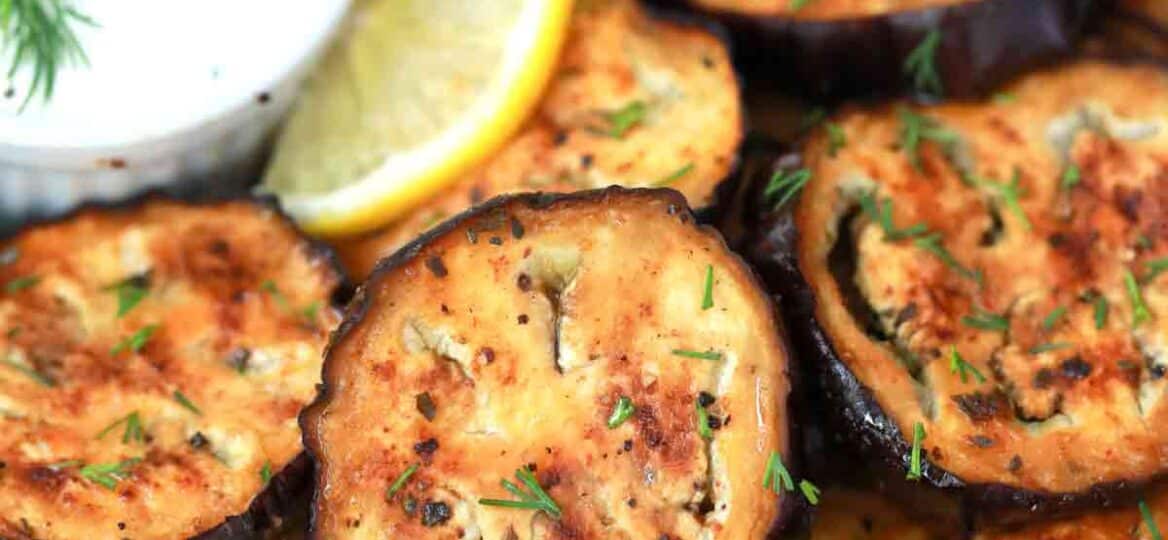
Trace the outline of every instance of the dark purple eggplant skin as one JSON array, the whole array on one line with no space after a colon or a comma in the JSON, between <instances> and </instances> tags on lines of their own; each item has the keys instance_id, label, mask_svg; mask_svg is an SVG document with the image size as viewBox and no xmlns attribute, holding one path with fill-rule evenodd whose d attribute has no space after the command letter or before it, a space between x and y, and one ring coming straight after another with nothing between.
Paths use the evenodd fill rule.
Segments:
<instances>
[{"instance_id":1,"label":"dark purple eggplant skin","mask_svg":"<svg viewBox=\"0 0 1168 540\"><path fill-rule=\"evenodd\" d=\"M311 490L313 462L303 450L282 469L274 474L265 489L255 496L247 509L240 514L229 517L214 527L193 536L190 540L251 540L270 537L278 533L285 523L303 521L301 517L307 514L308 500ZM213 205L235 201L245 201L276 214L285 225L292 228L309 248L308 256L321 262L323 271L333 273L338 283L329 302L336 308L341 308L349 298L353 289L336 253L327 244L304 233L284 211L274 197L235 193L195 194L178 195L157 189L145 191L122 200L84 203L62 213L30 219L0 234L0 240L14 237L29 229L68 220L83 212L129 210L155 199L170 200L192 205Z\"/></svg>"},{"instance_id":2,"label":"dark purple eggplant skin","mask_svg":"<svg viewBox=\"0 0 1168 540\"><path fill-rule=\"evenodd\" d=\"M299 421L307 454L318 465L321 446L313 422L320 411L332 400L335 390L332 368L334 362L330 349L361 323L370 309L370 299L365 291L380 281L380 277L408 264L431 242L456 229L464 222L506 207L516 201L533 208L546 208L563 201L581 200L600 201L614 194L645 192L663 194L676 202L670 208L682 220L711 233L720 234L713 226L704 224L687 205L685 198L681 193L669 188L628 188L614 185L606 188L568 193L523 193L498 196L450 218L429 230L395 252L379 261L366 281L358 287L346 308L343 320L332 334L324 355L325 360L317 396L313 403L301 411ZM789 446L782 458L792 476L799 479L801 459L797 451L801 443L795 419L800 395L797 383L799 370L798 356L790 345L776 298L767 295L774 317L776 334L781 337L788 361L787 372L791 388L788 398L788 420ZM795 494L789 493L783 497L779 511L769 529L765 540L782 540L787 532L805 521L809 509L804 500ZM322 540L316 529L316 509L321 489L320 466L314 472L312 501L310 509L308 538ZM748 272L754 285L761 291L767 290L761 277L738 252L732 250L733 257L740 261Z\"/></svg>"},{"instance_id":3,"label":"dark purple eggplant skin","mask_svg":"<svg viewBox=\"0 0 1168 540\"><path fill-rule=\"evenodd\" d=\"M770 171L753 179L757 217L746 225L752 231L742 247L743 253L776 296L789 337L806 375L803 381L805 395L816 395L814 417L824 422L826 432L838 434L847 450L864 461L865 474L870 475L882 491L927 522L932 530L946 538L959 538L988 527L999 528L1072 516L1091 511L1134 504L1149 486L1162 483L1168 476L1097 484L1084 491L1068 493L1040 492L997 483L969 483L929 460L927 446L922 456L922 478L918 481L906 480L911 444L878 403L872 390L859 381L836 352L831 339L815 317L817 301L799 269L796 246L798 231L789 206L776 211L762 204L761 190ZM752 159L768 159L772 168L792 170L801 167L799 153L786 151ZM814 469L833 466L829 463L814 465L823 457L811 455L804 458Z\"/></svg>"},{"instance_id":4,"label":"dark purple eggplant skin","mask_svg":"<svg viewBox=\"0 0 1168 540\"><path fill-rule=\"evenodd\" d=\"M940 29L942 39L936 54L936 64L943 88L943 97L973 97L987 94L1003 82L1023 72L1073 53L1086 25L1101 3L1096 0L976 0L964 3L874 16L818 21L773 16L755 17L726 12L709 13L729 27L735 40L736 63L752 78L776 80L805 95L824 100L895 95L915 90L904 70L905 59L932 29Z\"/></svg>"}]
</instances>

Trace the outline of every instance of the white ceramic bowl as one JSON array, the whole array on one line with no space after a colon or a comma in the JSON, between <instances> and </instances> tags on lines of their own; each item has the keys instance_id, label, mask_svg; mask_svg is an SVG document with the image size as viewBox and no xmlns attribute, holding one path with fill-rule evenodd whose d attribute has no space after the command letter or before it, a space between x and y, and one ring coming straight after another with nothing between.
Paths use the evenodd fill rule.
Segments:
<instances>
[{"instance_id":1,"label":"white ceramic bowl","mask_svg":"<svg viewBox=\"0 0 1168 540\"><path fill-rule=\"evenodd\" d=\"M185 191L231 191L252 181L272 131L290 105L303 78L343 18L350 0L152 0L143 3L120 0L74 0L74 5L101 26L77 28L90 62L89 66L72 66L60 72L52 100L44 104L37 96L21 111L30 72L18 73L10 97L0 97L0 221L60 212L83 202L119 199L150 188L163 187ZM0 56L0 65L7 66L10 59Z\"/></svg>"}]
</instances>

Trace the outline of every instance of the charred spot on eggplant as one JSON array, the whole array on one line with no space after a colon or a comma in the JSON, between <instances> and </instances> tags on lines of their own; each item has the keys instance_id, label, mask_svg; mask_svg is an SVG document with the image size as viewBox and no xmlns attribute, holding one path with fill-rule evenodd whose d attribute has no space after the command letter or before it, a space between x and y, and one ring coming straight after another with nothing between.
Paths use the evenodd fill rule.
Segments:
<instances>
[{"instance_id":1,"label":"charred spot on eggplant","mask_svg":"<svg viewBox=\"0 0 1168 540\"><path fill-rule=\"evenodd\" d=\"M299 311L314 304L319 324L332 325L341 317L330 305L342 279L329 254L308 241L273 204L257 199L187 202L154 194L114 204L83 207L55 220L32 224L0 240L0 253L20 253L0 266L0 284L22 275L39 275L39 282L16 295L0 293L0 328L20 328L0 335L0 458L6 465L0 479L0 536L48 540L92 536L115 538L254 538L293 517L308 476L296 415L315 394L326 334L304 326ZM265 282L279 283L280 302L260 289ZM28 524L28 532L11 531L12 523Z\"/></svg>"},{"instance_id":2,"label":"charred spot on eggplant","mask_svg":"<svg viewBox=\"0 0 1168 540\"><path fill-rule=\"evenodd\" d=\"M1155 272L1166 253L1159 232L1132 250L1132 240L1168 221L1163 181L1168 175L1168 76L1161 65L1084 60L1030 74L1001 89L1013 99L913 108L908 105L850 107L830 119L850 141L830 158L828 134L813 132L796 156L785 158L812 175L794 207L765 218L750 250L771 285L785 300L785 317L798 345L816 357L823 391L836 404L828 409L862 451L881 456L873 467L889 478L889 491L906 500L935 497L957 512L934 516L959 523L1010 525L1132 502L1141 487L1168 477L1158 454L1168 435L1159 425L1168 418L1164 317L1168 317L1168 277ZM928 449L919 482L904 482L914 424L925 426ZM891 203L885 210L855 213L867 193ZM1103 460L1094 448L1124 449ZM906 111L930 123L906 124ZM918 235L888 235L916 226ZM1078 171L1074 183L1065 181L1067 169Z\"/></svg>"},{"instance_id":3,"label":"charred spot on eggplant","mask_svg":"<svg viewBox=\"0 0 1168 540\"><path fill-rule=\"evenodd\" d=\"M521 195L495 199L436 228L379 265L329 347L320 398L301 415L309 451L319 461L313 534L330 538L356 537L373 530L411 538L436 534L429 527L478 532L484 538L504 538L518 531L538 537L650 537L664 530L679 538L764 538L779 532L794 494L758 485L773 452L795 471L787 428L789 359L769 301L750 271L711 229L694 224L679 193L668 190L613 189L554 196ZM496 246L466 243L465 232L500 216L502 224L522 223L523 235ZM415 514L385 500L385 492L394 488L419 500ZM416 413L420 394L441 402L441 414L428 417ZM444 279L426 270L426 260L440 252L449 273ZM717 309L702 309L708 268L716 277L711 286ZM609 422L620 398L630 409L622 422ZM441 305L459 306L444 314ZM410 470L408 482L395 481Z\"/></svg>"}]
</instances>

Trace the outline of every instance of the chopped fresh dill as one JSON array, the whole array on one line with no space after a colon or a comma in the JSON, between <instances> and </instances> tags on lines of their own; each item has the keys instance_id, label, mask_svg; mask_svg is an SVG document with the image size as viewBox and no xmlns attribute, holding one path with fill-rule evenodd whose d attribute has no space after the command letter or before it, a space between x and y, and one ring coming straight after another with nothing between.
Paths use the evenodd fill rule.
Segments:
<instances>
[{"instance_id":1,"label":"chopped fresh dill","mask_svg":"<svg viewBox=\"0 0 1168 540\"><path fill-rule=\"evenodd\" d=\"M944 89L936 64L937 51L942 39L942 35L939 29L934 28L929 30L925 36L906 58L904 62L903 71L912 78L913 87L918 91L939 97L943 95Z\"/></svg>"},{"instance_id":2,"label":"chopped fresh dill","mask_svg":"<svg viewBox=\"0 0 1168 540\"><path fill-rule=\"evenodd\" d=\"M530 470L525 467L517 470L514 475L527 489L526 491L506 479L501 480L502 487L515 496L518 500L489 499L485 498L479 499L479 504L487 506L496 506L510 508L517 508L541 511L553 519L559 519L561 515L561 510L539 484Z\"/></svg>"},{"instance_id":3,"label":"chopped fresh dill","mask_svg":"<svg viewBox=\"0 0 1168 540\"><path fill-rule=\"evenodd\" d=\"M921 222L902 229L896 227L893 221L893 201L885 196L878 204L872 191L863 193L859 200L862 209L871 221L878 223L884 231L884 241L893 242L919 236L928 232L927 226Z\"/></svg>"},{"instance_id":4,"label":"chopped fresh dill","mask_svg":"<svg viewBox=\"0 0 1168 540\"><path fill-rule=\"evenodd\" d=\"M968 363L960 354L954 345L951 345L949 357L951 373L959 374L960 378L963 383L968 383L968 375L972 374L977 383L984 383L987 381L986 377L974 366Z\"/></svg>"},{"instance_id":5,"label":"chopped fresh dill","mask_svg":"<svg viewBox=\"0 0 1168 540\"><path fill-rule=\"evenodd\" d=\"M913 438L910 456L909 470L906 476L907 480L919 480L922 476L922 445L926 435L924 427L920 421L914 423L913 428Z\"/></svg>"},{"instance_id":6,"label":"chopped fresh dill","mask_svg":"<svg viewBox=\"0 0 1168 540\"><path fill-rule=\"evenodd\" d=\"M624 423L635 411L635 406L630 398L622 395L618 399L606 423L608 429L615 429Z\"/></svg>"},{"instance_id":7,"label":"chopped fresh dill","mask_svg":"<svg viewBox=\"0 0 1168 540\"><path fill-rule=\"evenodd\" d=\"M780 209L797 196L811 178L810 169L802 168L794 171L779 170L774 173L764 189L764 196L767 201L772 202L774 211Z\"/></svg>"},{"instance_id":8,"label":"chopped fresh dill","mask_svg":"<svg viewBox=\"0 0 1168 540\"><path fill-rule=\"evenodd\" d=\"M794 485L791 475L782 462L781 455L776 451L772 451L768 459L764 473L763 482L763 487L771 490L777 494L784 490L789 491L793 491Z\"/></svg>"},{"instance_id":9,"label":"chopped fresh dill","mask_svg":"<svg viewBox=\"0 0 1168 540\"><path fill-rule=\"evenodd\" d=\"M713 266L708 264L706 270L703 291L703 297L701 305L701 310L708 310L714 306L713 293Z\"/></svg>"},{"instance_id":10,"label":"chopped fresh dill","mask_svg":"<svg viewBox=\"0 0 1168 540\"><path fill-rule=\"evenodd\" d=\"M388 488L385 494L385 499L389 500L399 491L404 487L408 480L418 469L419 465L415 463L410 465L407 469L402 472Z\"/></svg>"}]
</instances>

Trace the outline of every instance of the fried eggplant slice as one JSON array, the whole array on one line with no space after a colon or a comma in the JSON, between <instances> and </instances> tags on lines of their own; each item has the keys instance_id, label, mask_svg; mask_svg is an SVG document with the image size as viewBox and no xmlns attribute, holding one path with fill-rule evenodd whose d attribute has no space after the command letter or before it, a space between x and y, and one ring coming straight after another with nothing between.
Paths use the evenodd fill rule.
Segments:
<instances>
[{"instance_id":1,"label":"fried eggplant slice","mask_svg":"<svg viewBox=\"0 0 1168 540\"><path fill-rule=\"evenodd\" d=\"M806 184L791 212L779 212L750 249L771 285L783 295L797 345L814 358L843 430L887 472L887 485L924 509L973 525L1022 522L1132 501L1136 487L1162 479L1168 469L1168 378L1168 239L1168 76L1161 66L1112 64L1084 61L1027 76L986 102L926 107L896 105L845 111L820 128L766 189L771 201L794 200L794 191Z\"/></svg>"},{"instance_id":2,"label":"fried eggplant slice","mask_svg":"<svg viewBox=\"0 0 1168 540\"><path fill-rule=\"evenodd\" d=\"M567 195L523 195L499 198L444 224L380 263L354 302L326 355L322 395L301 415L307 445L318 464L313 533L322 538L588 538L761 539L777 533L787 505L795 501L787 428L788 358L771 305L750 271L710 228L696 226L682 196L672 190L629 190L614 188Z\"/></svg>"},{"instance_id":3,"label":"fried eggplant slice","mask_svg":"<svg viewBox=\"0 0 1168 540\"><path fill-rule=\"evenodd\" d=\"M0 242L0 537L41 540L87 538L250 538L283 518L281 507L306 486L310 463L303 454L297 414L315 395L327 332L341 318L331 302L341 276L328 253L311 244L270 203L248 200L189 203L151 196L112 207L89 207L56 221L31 225Z\"/></svg>"},{"instance_id":4,"label":"fried eggplant slice","mask_svg":"<svg viewBox=\"0 0 1168 540\"><path fill-rule=\"evenodd\" d=\"M378 259L390 254L422 232L453 215L500 194L525 191L566 192L616 185L670 187L683 193L695 209L714 204L716 188L731 175L743 130L743 116L736 76L723 40L697 22L678 18L660 19L642 10L635 0L585 0L577 2L561 62L535 115L506 147L443 194L418 208L401 221L371 234L335 242L353 276L366 276Z\"/></svg>"},{"instance_id":5,"label":"fried eggplant slice","mask_svg":"<svg viewBox=\"0 0 1168 540\"><path fill-rule=\"evenodd\" d=\"M730 27L743 68L753 77L777 79L811 96L832 98L886 94L909 90L933 97L966 97L982 94L1033 66L1071 53L1096 2L1092 0L804 0L687 0L691 6L713 15Z\"/></svg>"}]
</instances>

